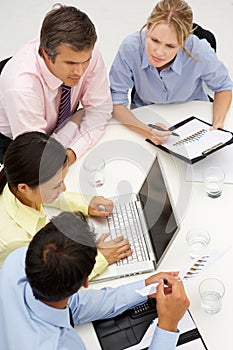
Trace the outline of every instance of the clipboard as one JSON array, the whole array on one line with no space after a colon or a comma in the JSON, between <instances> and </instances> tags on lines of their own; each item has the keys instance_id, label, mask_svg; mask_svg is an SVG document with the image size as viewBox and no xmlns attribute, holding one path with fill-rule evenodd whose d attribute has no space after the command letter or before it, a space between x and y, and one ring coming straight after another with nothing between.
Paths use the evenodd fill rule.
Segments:
<instances>
[{"instance_id":1,"label":"clipboard","mask_svg":"<svg viewBox=\"0 0 233 350\"><path fill-rule=\"evenodd\" d=\"M93 325L99 341L102 350L120 350L129 348L141 342L141 341L148 329L158 317L156 309L156 299L148 299L148 301L132 309L130 309L115 317L114 318L94 321ZM176 346L177 350L182 349L182 345L189 343L191 346L192 341L199 341L203 350L208 350L192 318L191 314L187 310L180 335ZM141 346L140 349L147 350L148 347ZM179 326L180 326L182 321L180 321ZM135 308L137 311L135 314Z\"/></svg>"},{"instance_id":2,"label":"clipboard","mask_svg":"<svg viewBox=\"0 0 233 350\"><path fill-rule=\"evenodd\" d=\"M177 157L190 164L193 164L205 158L209 155L230 144L233 143L233 133L229 131L222 129L214 130L210 130L211 124L200 119L199 117L192 116L176 124L168 129L172 131L175 130L179 137L171 135L166 143L159 145L155 145L151 140L147 139L145 140L166 152L176 157Z\"/></svg>"}]
</instances>

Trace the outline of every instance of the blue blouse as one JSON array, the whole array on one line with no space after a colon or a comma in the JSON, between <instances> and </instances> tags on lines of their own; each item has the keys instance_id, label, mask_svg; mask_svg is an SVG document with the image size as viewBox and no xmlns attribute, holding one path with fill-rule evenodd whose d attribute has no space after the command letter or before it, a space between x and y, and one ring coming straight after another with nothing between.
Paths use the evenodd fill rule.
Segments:
<instances>
[{"instance_id":1,"label":"blue blouse","mask_svg":"<svg viewBox=\"0 0 233 350\"><path fill-rule=\"evenodd\" d=\"M113 62L110 72L110 84L113 102L114 105L118 104L129 105L128 92L135 85L136 91L134 101L137 107L150 104L156 104L179 103L195 100L208 100L207 94L202 86L204 82L213 92L218 92L226 90L232 90L233 84L223 63L219 61L214 51L205 39L201 40L196 35L190 35L186 41L185 45L187 49L198 61L196 61L187 55L181 47L171 65L159 72L156 67L150 65L145 49L145 31L136 32L125 38L121 45Z\"/></svg>"}]
</instances>

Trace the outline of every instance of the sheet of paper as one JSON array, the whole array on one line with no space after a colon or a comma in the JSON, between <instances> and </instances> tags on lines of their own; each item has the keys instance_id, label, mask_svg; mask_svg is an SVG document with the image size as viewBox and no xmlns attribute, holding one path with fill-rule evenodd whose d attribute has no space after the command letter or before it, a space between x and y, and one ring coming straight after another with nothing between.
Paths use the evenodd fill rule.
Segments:
<instances>
[{"instance_id":1,"label":"sheet of paper","mask_svg":"<svg viewBox=\"0 0 233 350\"><path fill-rule=\"evenodd\" d=\"M182 282L183 281L187 281L188 279L196 277L199 274L210 264L216 260L219 259L233 248L230 245L227 249L215 250L209 250L204 256L202 255L199 256L194 259L190 260L190 262L180 270L179 276ZM154 283L152 284L147 286L139 290L136 290L137 293L143 296L146 296L152 294L156 292L156 289L159 283Z\"/></svg>"},{"instance_id":2,"label":"sheet of paper","mask_svg":"<svg viewBox=\"0 0 233 350\"><path fill-rule=\"evenodd\" d=\"M192 318L189 313L190 312L186 312L182 319L181 319L179 323L179 327L180 333L183 333L191 330L196 328L196 326Z\"/></svg>"},{"instance_id":3,"label":"sheet of paper","mask_svg":"<svg viewBox=\"0 0 233 350\"><path fill-rule=\"evenodd\" d=\"M124 350L140 350L149 347L150 344L152 340L156 326L157 326L157 318L149 327L143 337L140 343L137 344L127 348L123 349Z\"/></svg>"},{"instance_id":4,"label":"sheet of paper","mask_svg":"<svg viewBox=\"0 0 233 350\"><path fill-rule=\"evenodd\" d=\"M218 147L219 145L224 144L232 138L232 134L229 132L225 132L221 130L210 130L210 126L203 122L196 119L194 119L189 122L176 129L175 132L179 134L179 137L173 136L171 135L166 143L163 144L167 149L172 151L189 159L192 159L201 156L203 152L205 152L214 147Z\"/></svg>"},{"instance_id":5,"label":"sheet of paper","mask_svg":"<svg viewBox=\"0 0 233 350\"><path fill-rule=\"evenodd\" d=\"M179 275L182 281L186 281L197 276L198 275L209 265L215 261L219 259L227 253L231 251L232 247L230 245L229 247L225 249L213 250L209 250L203 257L202 255L194 259L190 260L190 263L180 271Z\"/></svg>"},{"instance_id":6,"label":"sheet of paper","mask_svg":"<svg viewBox=\"0 0 233 350\"><path fill-rule=\"evenodd\" d=\"M177 346L177 349L180 350L206 350L206 349L201 339L202 338L199 338L194 340L179 346Z\"/></svg>"},{"instance_id":7,"label":"sheet of paper","mask_svg":"<svg viewBox=\"0 0 233 350\"><path fill-rule=\"evenodd\" d=\"M136 290L137 293L143 296L146 296L152 294L156 292L156 289L159 283L155 283L150 285L149 285L139 290Z\"/></svg>"},{"instance_id":8,"label":"sheet of paper","mask_svg":"<svg viewBox=\"0 0 233 350\"><path fill-rule=\"evenodd\" d=\"M195 181L202 182L203 180L203 170L209 167L213 166L217 166L224 170L225 175L225 179L224 182L227 183L233 183L233 161L232 163L233 155L233 144L232 144L228 146L227 146L212 154L207 157L199 162L187 166L186 179L188 181Z\"/></svg>"},{"instance_id":9,"label":"sheet of paper","mask_svg":"<svg viewBox=\"0 0 233 350\"><path fill-rule=\"evenodd\" d=\"M154 334L155 328L156 328L158 319L157 319L153 321L153 322L149 327L146 332L141 341L141 342L133 346L129 347L123 350L138 350L143 349L149 347L150 344L152 340L152 338ZM180 333L183 333L191 330L196 328L196 326L188 312L186 312L182 319L181 319L179 323L179 327ZM177 348L180 349L180 347Z\"/></svg>"}]
</instances>

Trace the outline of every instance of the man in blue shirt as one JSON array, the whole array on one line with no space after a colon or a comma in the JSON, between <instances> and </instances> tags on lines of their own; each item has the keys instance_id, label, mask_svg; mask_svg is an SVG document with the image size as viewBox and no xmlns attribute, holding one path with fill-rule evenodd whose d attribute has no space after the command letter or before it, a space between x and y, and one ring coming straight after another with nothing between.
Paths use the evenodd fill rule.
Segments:
<instances>
[{"instance_id":1,"label":"man in blue shirt","mask_svg":"<svg viewBox=\"0 0 233 350\"><path fill-rule=\"evenodd\" d=\"M185 293L183 284L177 280L176 273L160 273L144 280L116 288L104 288L100 290L78 290L82 287L88 287L88 277L94 265L97 250L94 235L87 223L73 213L63 212L44 227L33 238L28 248L19 248L9 255L2 267L0 274L0 348L6 350L33 350L45 349L62 350L87 349L72 324L72 317L75 324L89 322L97 319L112 317L139 303L143 302L147 299L136 293L136 290L153 283L160 282L156 295L159 320L151 345L149 349L169 350L175 348L179 333L176 326L189 306L189 301ZM163 279L168 279L168 293L164 291Z\"/></svg>"}]
</instances>

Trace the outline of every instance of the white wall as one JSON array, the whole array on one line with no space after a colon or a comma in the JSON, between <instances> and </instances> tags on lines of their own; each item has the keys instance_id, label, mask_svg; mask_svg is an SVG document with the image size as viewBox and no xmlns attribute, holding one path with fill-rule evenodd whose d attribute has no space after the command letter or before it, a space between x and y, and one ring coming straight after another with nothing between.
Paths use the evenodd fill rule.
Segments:
<instances>
[{"instance_id":1,"label":"white wall","mask_svg":"<svg viewBox=\"0 0 233 350\"><path fill-rule=\"evenodd\" d=\"M109 68L114 57L116 51L122 39L128 34L140 28L145 22L156 1L147 0L71 0L62 2L62 3L76 6L88 14L96 26L99 38L99 45L102 51L107 68ZM1 4L0 21L1 26L0 43L0 60L15 53L22 45L34 37L38 36L40 27L45 14L51 9L56 0L25 0L21 1L9 0L0 0ZM218 57L225 62L233 79L233 0L187 0L193 9L194 15L194 21L209 29L215 33L217 40L217 47Z\"/></svg>"}]
</instances>

